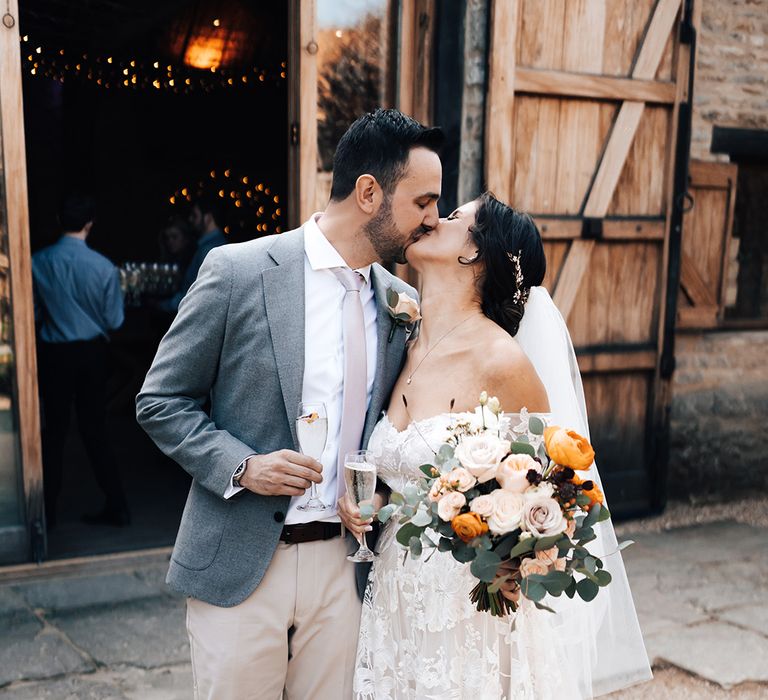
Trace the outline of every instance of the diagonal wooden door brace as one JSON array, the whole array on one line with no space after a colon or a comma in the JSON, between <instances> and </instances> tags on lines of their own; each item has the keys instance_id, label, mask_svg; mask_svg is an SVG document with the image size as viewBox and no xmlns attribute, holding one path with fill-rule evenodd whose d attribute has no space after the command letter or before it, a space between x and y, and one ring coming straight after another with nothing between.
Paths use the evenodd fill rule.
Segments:
<instances>
[{"instance_id":1,"label":"diagonal wooden door brace","mask_svg":"<svg viewBox=\"0 0 768 700\"><path fill-rule=\"evenodd\" d=\"M645 102L624 101L614 123L583 210L583 217L605 218L645 107ZM660 0L657 4L631 74L633 78L645 80L653 79L663 56L664 48L675 23L681 0ZM554 301L567 321L574 304L578 290L588 266L595 240L576 240L572 244L564 261L553 296Z\"/></svg>"}]
</instances>

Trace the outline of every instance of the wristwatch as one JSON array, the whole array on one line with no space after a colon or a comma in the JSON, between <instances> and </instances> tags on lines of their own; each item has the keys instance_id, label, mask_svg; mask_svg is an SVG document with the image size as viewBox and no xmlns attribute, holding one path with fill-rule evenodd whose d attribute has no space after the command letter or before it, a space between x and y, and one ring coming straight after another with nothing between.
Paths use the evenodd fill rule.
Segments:
<instances>
[{"instance_id":1,"label":"wristwatch","mask_svg":"<svg viewBox=\"0 0 768 700\"><path fill-rule=\"evenodd\" d=\"M247 459L239 465L233 474L232 479L232 485L235 487L241 487L240 480L244 473L246 469Z\"/></svg>"}]
</instances>

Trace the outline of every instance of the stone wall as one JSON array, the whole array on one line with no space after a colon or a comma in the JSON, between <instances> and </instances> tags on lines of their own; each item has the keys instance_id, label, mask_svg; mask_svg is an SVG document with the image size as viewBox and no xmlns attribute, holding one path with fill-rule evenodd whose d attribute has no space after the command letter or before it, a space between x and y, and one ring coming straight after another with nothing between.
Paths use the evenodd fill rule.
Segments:
<instances>
[{"instance_id":1,"label":"stone wall","mask_svg":"<svg viewBox=\"0 0 768 700\"><path fill-rule=\"evenodd\" d=\"M688 335L678 334L676 341L676 357L677 367L673 380L673 398L671 410L671 449L669 467L669 498L725 498L755 491L768 492L768 331L740 331L736 332L716 332Z\"/></svg>"},{"instance_id":2,"label":"stone wall","mask_svg":"<svg viewBox=\"0 0 768 700\"><path fill-rule=\"evenodd\" d=\"M693 158L708 160L728 160L727 156L710 154L712 125L743 128L768 129L768 0L698 0L703 2L701 26L698 36L698 52L694 90L694 107L691 154Z\"/></svg>"}]
</instances>

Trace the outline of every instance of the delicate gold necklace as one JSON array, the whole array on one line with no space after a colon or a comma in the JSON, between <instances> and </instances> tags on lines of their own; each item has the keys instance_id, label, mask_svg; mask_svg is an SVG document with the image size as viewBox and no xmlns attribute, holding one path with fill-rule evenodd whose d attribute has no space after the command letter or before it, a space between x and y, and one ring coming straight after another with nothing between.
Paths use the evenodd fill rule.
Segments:
<instances>
[{"instance_id":1,"label":"delicate gold necklace","mask_svg":"<svg viewBox=\"0 0 768 700\"><path fill-rule=\"evenodd\" d=\"M474 312L473 314L464 319L439 338L439 340L430 348L426 352L414 369L408 375L406 381L407 386L411 384L412 378L421 365L429 354L436 348L439 343L456 330L467 321L474 317Z\"/></svg>"}]
</instances>

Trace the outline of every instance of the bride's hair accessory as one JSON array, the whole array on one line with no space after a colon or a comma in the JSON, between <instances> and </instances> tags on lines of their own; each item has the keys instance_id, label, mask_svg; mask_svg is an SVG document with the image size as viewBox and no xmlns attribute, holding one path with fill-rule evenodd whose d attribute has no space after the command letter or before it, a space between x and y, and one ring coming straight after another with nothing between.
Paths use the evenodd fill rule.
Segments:
<instances>
[{"instance_id":1,"label":"bride's hair accessory","mask_svg":"<svg viewBox=\"0 0 768 700\"><path fill-rule=\"evenodd\" d=\"M507 253L508 257L515 267L515 284L516 290L512 298L513 304L524 306L528 299L530 292L530 287L524 287L524 277L521 266L521 259L522 251L518 250L517 254Z\"/></svg>"}]
</instances>

